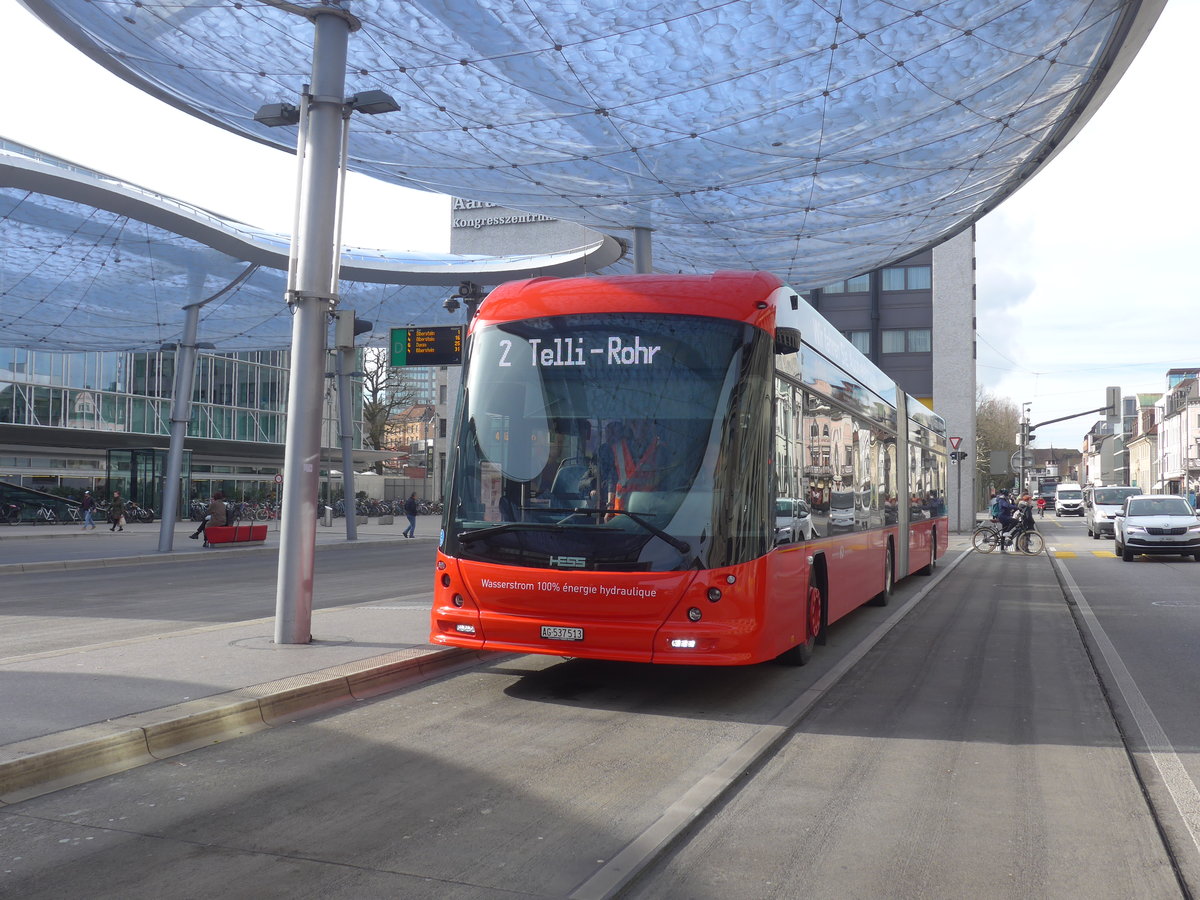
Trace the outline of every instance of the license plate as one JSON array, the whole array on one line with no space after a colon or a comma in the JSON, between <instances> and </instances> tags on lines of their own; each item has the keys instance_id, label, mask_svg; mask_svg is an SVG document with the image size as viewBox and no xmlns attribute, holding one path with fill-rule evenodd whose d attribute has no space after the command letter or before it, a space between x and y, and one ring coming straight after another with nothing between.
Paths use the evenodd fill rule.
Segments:
<instances>
[{"instance_id":1,"label":"license plate","mask_svg":"<svg viewBox=\"0 0 1200 900\"><path fill-rule=\"evenodd\" d=\"M573 641L581 641L584 637L584 632L582 628L570 627L546 626L541 626L541 638L552 640Z\"/></svg>"}]
</instances>

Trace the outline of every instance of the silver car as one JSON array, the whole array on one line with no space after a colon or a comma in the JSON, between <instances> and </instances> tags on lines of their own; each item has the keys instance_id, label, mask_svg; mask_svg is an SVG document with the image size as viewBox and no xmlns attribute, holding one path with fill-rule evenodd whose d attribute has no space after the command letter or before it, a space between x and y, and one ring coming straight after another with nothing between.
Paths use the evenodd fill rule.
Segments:
<instances>
[{"instance_id":1,"label":"silver car","mask_svg":"<svg viewBox=\"0 0 1200 900\"><path fill-rule=\"evenodd\" d=\"M1200 563L1200 519L1185 498L1173 495L1139 495L1126 498L1123 509L1115 514L1115 552L1125 561L1132 561L1137 554L1175 554L1191 556Z\"/></svg>"}]
</instances>

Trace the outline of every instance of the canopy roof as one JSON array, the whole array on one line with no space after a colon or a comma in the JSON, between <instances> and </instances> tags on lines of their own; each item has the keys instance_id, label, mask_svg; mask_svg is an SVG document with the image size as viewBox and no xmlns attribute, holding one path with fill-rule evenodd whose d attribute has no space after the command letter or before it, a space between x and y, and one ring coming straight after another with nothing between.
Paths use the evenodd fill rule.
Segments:
<instances>
[{"instance_id":1,"label":"canopy roof","mask_svg":"<svg viewBox=\"0 0 1200 900\"><path fill-rule=\"evenodd\" d=\"M295 128L266 128L252 118L263 103L294 102L309 78L314 15L340 10L352 20L346 93L382 88L401 102L400 113L355 117L351 129L351 168L388 181L569 220L612 234L637 226L652 229L656 270L709 271L719 268L768 269L802 291L899 260L955 234L1001 202L1054 154L1097 107L1137 51L1161 9L1163 0L951 0L921 4L852 0L830 5L808 0L623 0L331 0L322 4L265 0L141 0L136 3L80 3L75 0L22 0L68 40L126 79L195 115L250 138L292 150ZM105 274L80 261L67 280L77 283Z\"/></svg>"},{"instance_id":2,"label":"canopy roof","mask_svg":"<svg viewBox=\"0 0 1200 900\"><path fill-rule=\"evenodd\" d=\"M223 293L201 310L201 338L223 350L283 348L291 343L291 317L284 300L289 238L216 216L216 214L0 141L0 339L1 345L65 350L152 349L180 338L183 322L181 307ZM362 339L366 344L386 345L390 326L457 322L440 304L465 279L491 283L538 274L580 275L616 261L623 250L614 239L600 239L594 244L554 254L496 257L419 254L344 248L340 289L341 305L376 327Z\"/></svg>"}]
</instances>

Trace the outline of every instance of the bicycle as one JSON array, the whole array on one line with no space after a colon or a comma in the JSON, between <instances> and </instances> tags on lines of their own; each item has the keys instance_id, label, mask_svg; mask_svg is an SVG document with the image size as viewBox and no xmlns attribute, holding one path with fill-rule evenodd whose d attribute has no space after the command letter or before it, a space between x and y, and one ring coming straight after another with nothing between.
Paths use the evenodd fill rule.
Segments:
<instances>
[{"instance_id":1,"label":"bicycle","mask_svg":"<svg viewBox=\"0 0 1200 900\"><path fill-rule=\"evenodd\" d=\"M51 525L57 523L57 516L52 508L43 505L38 507L35 513L35 521L44 521Z\"/></svg>"},{"instance_id":2,"label":"bicycle","mask_svg":"<svg viewBox=\"0 0 1200 900\"><path fill-rule=\"evenodd\" d=\"M1018 551L1027 555L1038 555L1044 550L1044 539L1035 528L1032 515L1022 510L1012 531L1007 536L998 522L990 523L981 523L975 530L972 537L972 548L978 552L991 553L998 547L1002 549L1011 545Z\"/></svg>"}]
</instances>

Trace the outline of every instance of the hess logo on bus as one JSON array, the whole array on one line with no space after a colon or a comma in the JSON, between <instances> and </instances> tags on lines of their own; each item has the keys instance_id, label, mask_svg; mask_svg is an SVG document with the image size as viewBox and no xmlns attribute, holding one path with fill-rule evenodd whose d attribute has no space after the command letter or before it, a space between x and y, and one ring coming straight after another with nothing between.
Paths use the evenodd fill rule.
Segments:
<instances>
[{"instance_id":1,"label":"hess logo on bus","mask_svg":"<svg viewBox=\"0 0 1200 900\"><path fill-rule=\"evenodd\" d=\"M586 558L569 556L551 556L549 559L549 565L561 568L586 568Z\"/></svg>"}]
</instances>

